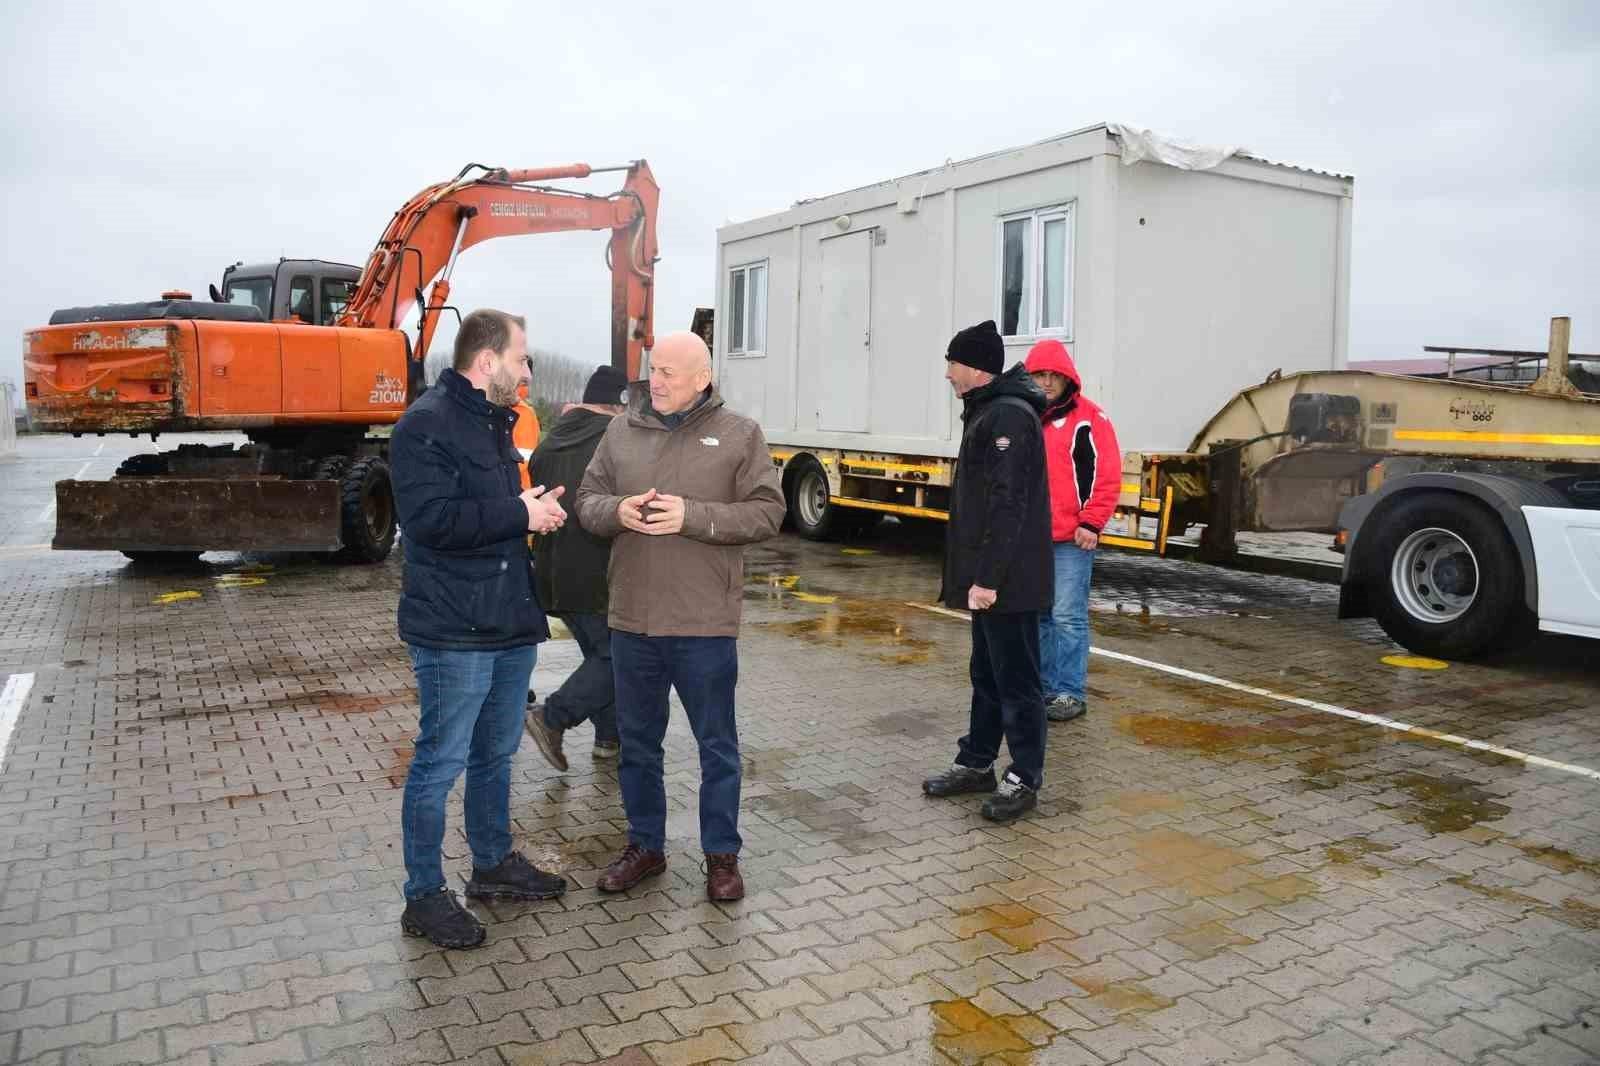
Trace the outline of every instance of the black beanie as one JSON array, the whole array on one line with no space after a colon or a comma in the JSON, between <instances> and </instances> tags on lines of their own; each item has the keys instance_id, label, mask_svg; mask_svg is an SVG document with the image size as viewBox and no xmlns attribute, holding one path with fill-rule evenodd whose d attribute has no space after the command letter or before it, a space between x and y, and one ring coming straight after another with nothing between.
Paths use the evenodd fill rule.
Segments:
<instances>
[{"instance_id":1,"label":"black beanie","mask_svg":"<svg viewBox=\"0 0 1600 1066\"><path fill-rule=\"evenodd\" d=\"M994 320L987 320L976 325L960 330L950 341L946 357L946 361L954 361L998 376L1004 369L1005 349Z\"/></svg>"},{"instance_id":2,"label":"black beanie","mask_svg":"<svg viewBox=\"0 0 1600 1066\"><path fill-rule=\"evenodd\" d=\"M627 405L627 383L625 375L610 365L602 365L596 369L587 382L581 402L585 404Z\"/></svg>"}]
</instances>

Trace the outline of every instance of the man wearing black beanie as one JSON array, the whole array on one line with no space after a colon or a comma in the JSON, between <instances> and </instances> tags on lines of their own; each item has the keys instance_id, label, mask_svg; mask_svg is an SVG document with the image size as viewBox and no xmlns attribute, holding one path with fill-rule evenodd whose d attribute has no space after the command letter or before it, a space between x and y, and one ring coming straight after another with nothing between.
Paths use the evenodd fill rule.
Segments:
<instances>
[{"instance_id":1,"label":"man wearing black beanie","mask_svg":"<svg viewBox=\"0 0 1600 1066\"><path fill-rule=\"evenodd\" d=\"M593 758L614 759L620 749L607 612L609 603L607 575L611 543L584 530L575 520L556 532L536 538L534 586L541 607L568 626L583 655L582 663L541 706L530 690L525 726L547 761L560 771L569 769L563 745L564 732L588 720L594 727ZM561 505L570 512L585 471L612 419L624 410L627 390L626 375L608 365L601 365L590 376L580 404L569 406L529 459L528 467L535 484L567 487Z\"/></svg>"},{"instance_id":2,"label":"man wearing black beanie","mask_svg":"<svg viewBox=\"0 0 1600 1066\"><path fill-rule=\"evenodd\" d=\"M969 726L950 769L923 782L924 792L934 798L974 792L994 793L983 803L982 814L991 821L1010 822L1035 807L1042 782L1046 720L1040 682L1039 615L1051 607L1054 586L1050 507L1040 414L1046 406L1045 396L1020 363L1003 373L1005 347L992 320L959 331L948 345L946 378L964 402L964 429L952 491L945 553L943 601L947 607L972 611L971 702ZM1010 750L1011 765L998 783L993 769L1002 737Z\"/></svg>"}]
</instances>

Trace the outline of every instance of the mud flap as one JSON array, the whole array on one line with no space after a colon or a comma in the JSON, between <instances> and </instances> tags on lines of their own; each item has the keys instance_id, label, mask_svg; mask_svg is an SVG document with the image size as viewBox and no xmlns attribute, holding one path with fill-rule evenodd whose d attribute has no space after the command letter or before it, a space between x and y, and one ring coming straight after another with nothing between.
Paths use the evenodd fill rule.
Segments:
<instances>
[{"instance_id":1,"label":"mud flap","mask_svg":"<svg viewBox=\"0 0 1600 1066\"><path fill-rule=\"evenodd\" d=\"M262 479L198 479L136 477L99 481L63 481L56 483L56 530L52 545L55 549L147 551L332 551L341 548L339 484L333 481Z\"/></svg>"}]
</instances>

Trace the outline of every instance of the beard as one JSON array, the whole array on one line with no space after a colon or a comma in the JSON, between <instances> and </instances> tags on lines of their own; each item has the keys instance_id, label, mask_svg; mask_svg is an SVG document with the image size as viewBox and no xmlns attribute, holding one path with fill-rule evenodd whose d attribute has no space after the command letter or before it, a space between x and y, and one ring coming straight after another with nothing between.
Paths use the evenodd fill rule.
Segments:
<instances>
[{"instance_id":1,"label":"beard","mask_svg":"<svg viewBox=\"0 0 1600 1066\"><path fill-rule=\"evenodd\" d=\"M491 403L504 407L513 407L518 401L518 377L510 371L497 369L487 384L486 394Z\"/></svg>"}]
</instances>

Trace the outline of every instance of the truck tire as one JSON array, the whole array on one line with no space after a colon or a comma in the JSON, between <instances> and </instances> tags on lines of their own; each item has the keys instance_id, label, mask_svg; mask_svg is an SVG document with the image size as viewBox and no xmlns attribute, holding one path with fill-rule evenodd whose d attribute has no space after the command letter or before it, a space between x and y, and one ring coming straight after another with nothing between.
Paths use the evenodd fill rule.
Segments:
<instances>
[{"instance_id":1,"label":"truck tire","mask_svg":"<svg viewBox=\"0 0 1600 1066\"><path fill-rule=\"evenodd\" d=\"M827 476L821 464L812 457L801 461L790 486L789 511L796 532L810 540L823 541L832 539L842 531L841 508L831 503L831 490Z\"/></svg>"},{"instance_id":2,"label":"truck tire","mask_svg":"<svg viewBox=\"0 0 1600 1066\"><path fill-rule=\"evenodd\" d=\"M389 469L383 459L371 456L356 459L349 463L341 478L341 534L344 546L337 556L342 561L367 564L382 562L390 554L396 534L396 515Z\"/></svg>"},{"instance_id":3,"label":"truck tire","mask_svg":"<svg viewBox=\"0 0 1600 1066\"><path fill-rule=\"evenodd\" d=\"M1469 660L1522 644L1536 631L1536 621L1524 602L1524 576L1516 550L1500 518L1477 501L1445 490L1409 493L1371 518L1362 549L1370 608L1387 635L1410 650L1440 659Z\"/></svg>"}]
</instances>

